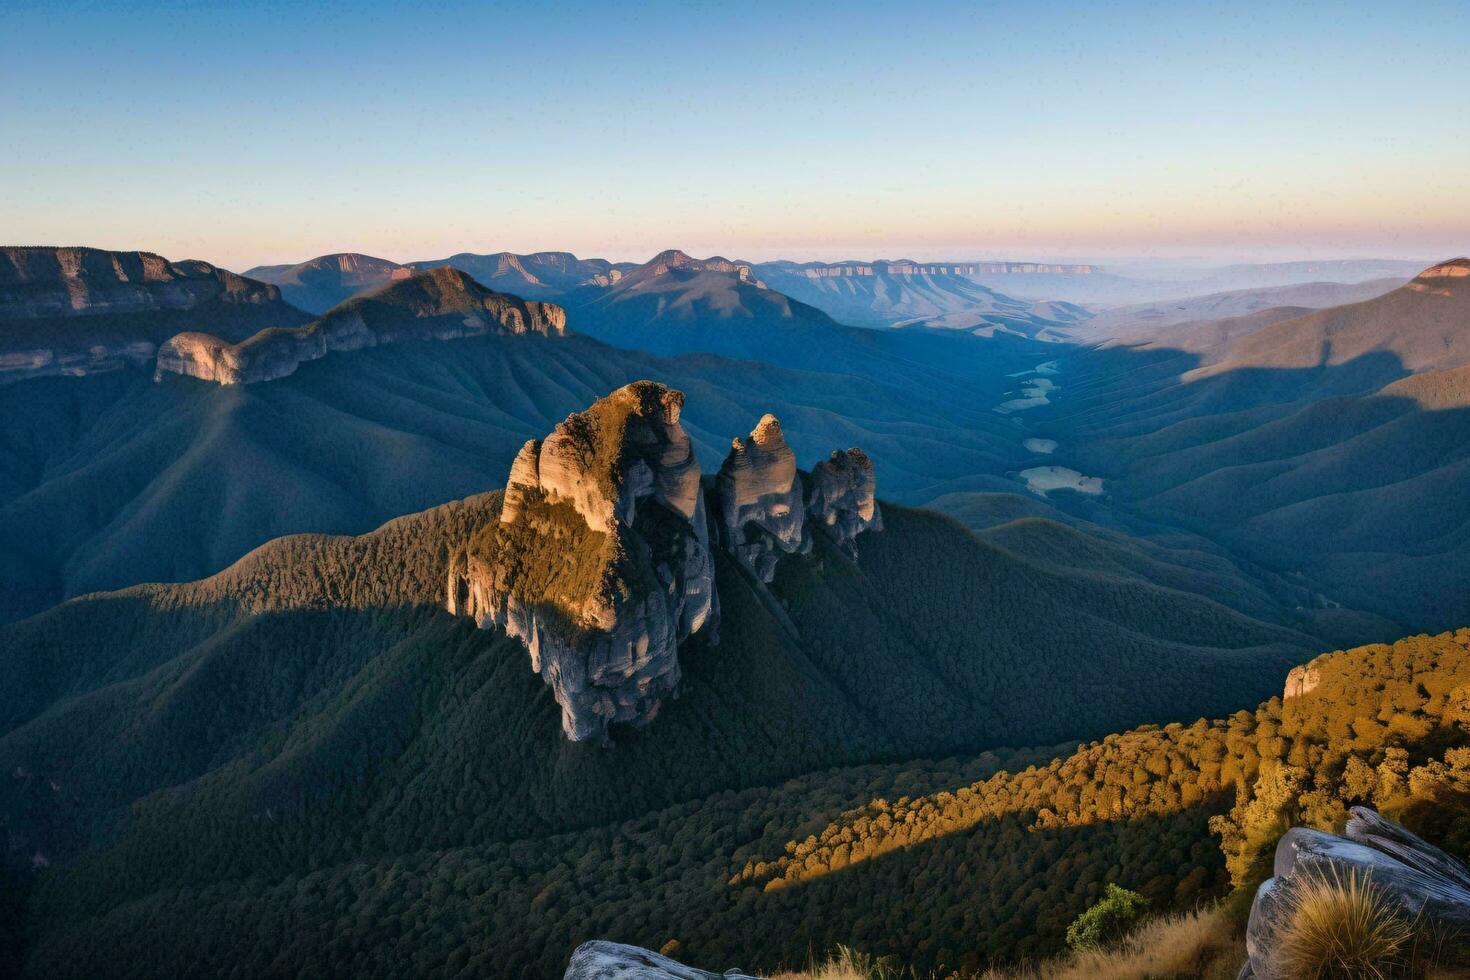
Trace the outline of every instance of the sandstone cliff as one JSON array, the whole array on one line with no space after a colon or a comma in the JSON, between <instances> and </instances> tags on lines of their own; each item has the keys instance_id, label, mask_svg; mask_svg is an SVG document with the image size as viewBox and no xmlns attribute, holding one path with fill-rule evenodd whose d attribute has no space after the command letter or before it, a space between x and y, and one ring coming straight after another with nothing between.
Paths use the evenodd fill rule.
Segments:
<instances>
[{"instance_id":1,"label":"sandstone cliff","mask_svg":"<svg viewBox=\"0 0 1470 980\"><path fill-rule=\"evenodd\" d=\"M698 465L690 440L679 421L684 395L652 382L637 382L618 390L561 423L545 440L528 442L515 461L499 519L480 531L450 562L448 609L474 618L482 627L498 625L527 644L533 667L550 686L562 710L562 728L569 739L605 738L610 722L647 725L679 683L678 644L711 623L715 613L714 575Z\"/></svg>"},{"instance_id":2,"label":"sandstone cliff","mask_svg":"<svg viewBox=\"0 0 1470 980\"><path fill-rule=\"evenodd\" d=\"M559 335L565 332L565 310L552 304L526 301L486 289L461 271L440 267L395 282L374 293L345 302L311 323L296 329L267 329L237 344L200 331L176 335L158 350L155 379L173 372L223 384L256 383L290 375L300 364L332 353L416 340L446 340L490 334L526 334Z\"/></svg>"},{"instance_id":3,"label":"sandstone cliff","mask_svg":"<svg viewBox=\"0 0 1470 980\"><path fill-rule=\"evenodd\" d=\"M865 530L882 530L882 518L875 499L876 480L873 465L869 457L860 448L833 451L829 459L816 465L811 473L811 487L808 497L808 512L813 521L827 529L837 543L852 555L856 553L855 538Z\"/></svg>"},{"instance_id":4,"label":"sandstone cliff","mask_svg":"<svg viewBox=\"0 0 1470 980\"><path fill-rule=\"evenodd\" d=\"M50 375L83 375L151 363L158 344L183 329L204 328L235 341L271 325L296 326L309 318L283 302L278 288L196 261L173 262L149 252L111 252L90 248L0 247L0 382Z\"/></svg>"},{"instance_id":5,"label":"sandstone cliff","mask_svg":"<svg viewBox=\"0 0 1470 980\"><path fill-rule=\"evenodd\" d=\"M746 439L736 439L717 476L716 489L720 504L721 536L728 550L763 582L772 582L780 555L809 551L811 544L805 525L805 505L795 455L786 442L778 419L767 413Z\"/></svg>"},{"instance_id":6,"label":"sandstone cliff","mask_svg":"<svg viewBox=\"0 0 1470 980\"><path fill-rule=\"evenodd\" d=\"M766 414L748 438L736 440L713 485L706 490L689 436L679 422L685 396L656 382L640 381L623 387L563 421L544 440L528 440L513 462L497 516L451 556L446 608L474 619L482 628L499 627L526 643L533 668L550 687L562 711L562 729L570 740L606 739L611 722L643 726L655 719L664 698L678 692L679 645L716 622L718 605L710 532L712 523L721 544L763 583L771 583L781 556L811 550L808 520L816 520L848 554L855 554L854 536L881 524L873 494L873 465L859 449L835 453L805 482L776 419Z\"/></svg>"}]
</instances>

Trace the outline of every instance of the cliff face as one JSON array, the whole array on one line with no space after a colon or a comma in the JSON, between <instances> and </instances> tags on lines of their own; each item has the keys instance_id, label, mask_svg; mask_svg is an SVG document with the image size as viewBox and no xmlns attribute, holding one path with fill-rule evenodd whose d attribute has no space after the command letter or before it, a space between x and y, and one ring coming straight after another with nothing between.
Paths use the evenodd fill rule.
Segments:
<instances>
[{"instance_id":1,"label":"cliff face","mask_svg":"<svg viewBox=\"0 0 1470 980\"><path fill-rule=\"evenodd\" d=\"M498 520L480 531L450 562L448 609L472 617L483 627L498 625L527 644L533 668L550 687L562 709L562 727L569 740L604 738L611 722L645 725L656 717L663 698L675 692L679 679L678 644L707 626L715 615L714 576L698 466L689 437L679 422L684 395L652 382L638 382L618 390L562 422L545 440L528 442L515 461Z\"/></svg>"},{"instance_id":2,"label":"cliff face","mask_svg":"<svg viewBox=\"0 0 1470 980\"><path fill-rule=\"evenodd\" d=\"M804 523L806 514L795 455L786 442L778 420L767 413L746 439L735 439L717 477L716 488L720 506L722 540L730 552L764 583L772 582L780 555L809 551L812 545Z\"/></svg>"},{"instance_id":3,"label":"cliff face","mask_svg":"<svg viewBox=\"0 0 1470 980\"><path fill-rule=\"evenodd\" d=\"M196 261L173 262L149 252L112 252L90 248L0 247L0 382L54 374L83 375L150 363L159 342L189 326L207 326L230 339L239 339L270 325L298 325L308 318L282 301L278 288Z\"/></svg>"},{"instance_id":4,"label":"cliff face","mask_svg":"<svg viewBox=\"0 0 1470 980\"><path fill-rule=\"evenodd\" d=\"M269 329L235 344L209 334L188 331L171 339L158 350L155 379L173 372L223 384L256 383L291 375L300 364L336 351L347 351L414 340L448 340L490 334L526 334L559 335L565 332L566 316L563 308L490 291L457 269L442 268L413 275L374 293L341 304L316 321L296 329Z\"/></svg>"},{"instance_id":5,"label":"cliff face","mask_svg":"<svg viewBox=\"0 0 1470 980\"><path fill-rule=\"evenodd\" d=\"M655 719L664 698L678 692L680 644L716 621L718 605L707 508L713 508L720 542L763 582L771 582L780 556L810 550L803 480L775 417L764 416L748 439L737 439L706 500L692 443L679 421L685 396L658 383L642 381L621 388L559 424L546 439L528 441L515 458L497 517L451 556L447 587L448 611L473 618L482 628L499 627L526 643L533 668L551 688L562 711L562 729L570 740L604 739L612 722L643 726ZM819 520L851 555L855 534L878 525L871 465L859 450L834 454L813 484Z\"/></svg>"},{"instance_id":6,"label":"cliff face","mask_svg":"<svg viewBox=\"0 0 1470 980\"><path fill-rule=\"evenodd\" d=\"M876 480L872 461L861 449L833 451L829 459L818 464L813 468L807 508L812 520L825 527L837 543L851 554L856 554L855 538L866 530L882 530L882 518L875 499Z\"/></svg>"}]
</instances>

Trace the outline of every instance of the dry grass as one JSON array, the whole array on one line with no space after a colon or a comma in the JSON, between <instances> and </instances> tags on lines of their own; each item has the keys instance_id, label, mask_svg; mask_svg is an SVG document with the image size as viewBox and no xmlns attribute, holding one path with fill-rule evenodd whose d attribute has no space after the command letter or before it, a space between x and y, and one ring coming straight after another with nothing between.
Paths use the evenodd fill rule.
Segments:
<instances>
[{"instance_id":1,"label":"dry grass","mask_svg":"<svg viewBox=\"0 0 1470 980\"><path fill-rule=\"evenodd\" d=\"M1210 909L1194 913L1158 918L1147 922L1113 948L1081 951L1033 966L989 970L978 980L1160 980L1164 978L1199 978L1203 980L1233 980L1245 956L1243 942L1220 909ZM888 970L855 952L841 948L828 963L806 971L782 974L772 980L899 980L910 975L900 971Z\"/></svg>"},{"instance_id":2,"label":"dry grass","mask_svg":"<svg viewBox=\"0 0 1470 980\"><path fill-rule=\"evenodd\" d=\"M1225 914L1218 908L1186 914L1157 918L1145 923L1115 946L1104 949L1085 950L1032 967L990 971L982 976L982 980L1151 980L1155 978L1189 977L1226 980L1234 977L1245 957L1243 941L1235 935Z\"/></svg>"}]
</instances>

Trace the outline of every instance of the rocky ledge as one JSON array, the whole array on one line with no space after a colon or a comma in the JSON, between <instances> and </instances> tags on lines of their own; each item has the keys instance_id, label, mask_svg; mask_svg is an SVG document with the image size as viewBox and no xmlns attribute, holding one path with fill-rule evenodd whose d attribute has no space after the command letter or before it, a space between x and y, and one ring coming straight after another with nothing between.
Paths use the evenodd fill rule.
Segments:
<instances>
[{"instance_id":1,"label":"rocky ledge","mask_svg":"<svg viewBox=\"0 0 1470 980\"><path fill-rule=\"evenodd\" d=\"M299 365L337 351L347 351L417 340L447 340L491 334L526 334L559 335L565 333L566 311L553 304L529 301L487 289L461 271L440 267L394 282L378 291L343 303L302 327L266 329L237 344L207 333L188 332L177 335L158 348L155 381L172 372L222 384L246 384L273 380L293 373Z\"/></svg>"},{"instance_id":2,"label":"rocky ledge","mask_svg":"<svg viewBox=\"0 0 1470 980\"><path fill-rule=\"evenodd\" d=\"M716 622L718 608L710 524L724 547L762 582L772 582L780 556L811 550L810 521L851 555L857 533L880 525L871 462L858 449L839 452L812 472L808 502L803 478L776 418L766 415L747 439L737 439L707 497L691 441L680 422L684 394L648 380L623 387L559 424L547 438L527 442L515 458L497 517L450 557L448 611L473 618L482 628L499 627L526 643L533 668L551 688L562 711L562 728L569 740L606 739L610 723L646 725L656 717L664 698L678 693L680 644Z\"/></svg>"},{"instance_id":3,"label":"rocky ledge","mask_svg":"<svg viewBox=\"0 0 1470 980\"><path fill-rule=\"evenodd\" d=\"M737 970L730 970L717 974L689 967L667 957L639 947L598 940L584 943L574 951L563 980L728 980L757 980Z\"/></svg>"},{"instance_id":4,"label":"rocky ledge","mask_svg":"<svg viewBox=\"0 0 1470 980\"><path fill-rule=\"evenodd\" d=\"M1248 959L1237 980L1286 980L1291 974L1282 951L1282 934L1288 928L1302 887L1315 880L1371 882L1392 906L1419 929L1444 936L1463 935L1470 926L1470 870L1448 854L1390 820L1365 807L1353 807L1342 836L1302 827L1291 828L1281 839L1274 854L1274 875L1259 887L1251 909L1246 938Z\"/></svg>"}]
</instances>

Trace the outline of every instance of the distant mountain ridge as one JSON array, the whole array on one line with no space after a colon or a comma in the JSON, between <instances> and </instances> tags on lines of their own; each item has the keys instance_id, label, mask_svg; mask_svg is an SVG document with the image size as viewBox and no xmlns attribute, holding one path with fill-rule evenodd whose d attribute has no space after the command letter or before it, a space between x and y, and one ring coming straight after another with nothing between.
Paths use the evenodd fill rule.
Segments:
<instances>
[{"instance_id":1,"label":"distant mountain ridge","mask_svg":"<svg viewBox=\"0 0 1470 980\"><path fill-rule=\"evenodd\" d=\"M158 346L178 332L205 325L228 340L239 340L269 326L299 326L310 317L283 301L279 288L196 260L173 261L149 252L117 252L85 247L11 247L0 248L0 383L45 376L93 374L150 363Z\"/></svg>"},{"instance_id":2,"label":"distant mountain ridge","mask_svg":"<svg viewBox=\"0 0 1470 980\"><path fill-rule=\"evenodd\" d=\"M321 256L295 265L259 266L246 271L244 275L277 285L287 301L308 312L320 314L352 297L378 288L390 282L406 278L414 272L412 268L389 260L357 253L335 253Z\"/></svg>"},{"instance_id":3,"label":"distant mountain ridge","mask_svg":"<svg viewBox=\"0 0 1470 980\"><path fill-rule=\"evenodd\" d=\"M566 312L556 305L529 301L487 289L462 272L444 267L395 278L390 284L340 304L312 323L296 328L272 328L233 344L203 331L178 334L159 348L155 380L170 372L225 384L253 383L273 380L293 373L300 364L336 351L348 351L412 340L449 340L492 333L562 335L566 327Z\"/></svg>"}]
</instances>

